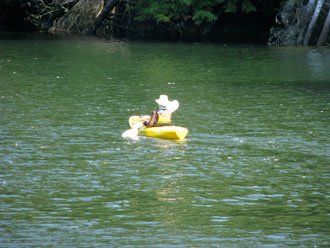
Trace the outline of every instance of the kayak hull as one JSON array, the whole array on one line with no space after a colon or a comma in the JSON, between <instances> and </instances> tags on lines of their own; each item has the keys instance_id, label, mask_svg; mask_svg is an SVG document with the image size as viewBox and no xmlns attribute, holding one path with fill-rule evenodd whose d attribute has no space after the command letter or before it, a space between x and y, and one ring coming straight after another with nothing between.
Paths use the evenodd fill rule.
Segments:
<instances>
[{"instance_id":1,"label":"kayak hull","mask_svg":"<svg viewBox=\"0 0 330 248\"><path fill-rule=\"evenodd\" d=\"M152 127L148 127L144 126L144 122L149 120L151 116L144 115L146 116L131 116L129 119L129 125L130 125L132 129L137 130L139 135L143 135L149 137L164 139L180 140L184 139L187 135L188 133L188 129L180 126L166 126Z\"/></svg>"},{"instance_id":2,"label":"kayak hull","mask_svg":"<svg viewBox=\"0 0 330 248\"><path fill-rule=\"evenodd\" d=\"M139 129L139 134L142 135L149 137L165 139L169 139L178 140L184 139L187 135L188 133L188 129L183 127L177 126L162 126L160 127L143 127Z\"/></svg>"}]
</instances>

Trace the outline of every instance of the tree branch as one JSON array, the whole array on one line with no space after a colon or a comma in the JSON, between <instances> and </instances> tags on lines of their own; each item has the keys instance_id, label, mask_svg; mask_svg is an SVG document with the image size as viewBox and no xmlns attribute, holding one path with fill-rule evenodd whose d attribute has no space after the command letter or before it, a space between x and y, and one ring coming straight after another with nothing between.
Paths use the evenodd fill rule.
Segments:
<instances>
[{"instance_id":1,"label":"tree branch","mask_svg":"<svg viewBox=\"0 0 330 248\"><path fill-rule=\"evenodd\" d=\"M111 11L119 2L119 0L109 0L104 7L102 11L96 19L94 23L91 28L87 31L87 34L90 34L95 35L97 28L101 25L103 21Z\"/></svg>"}]
</instances>

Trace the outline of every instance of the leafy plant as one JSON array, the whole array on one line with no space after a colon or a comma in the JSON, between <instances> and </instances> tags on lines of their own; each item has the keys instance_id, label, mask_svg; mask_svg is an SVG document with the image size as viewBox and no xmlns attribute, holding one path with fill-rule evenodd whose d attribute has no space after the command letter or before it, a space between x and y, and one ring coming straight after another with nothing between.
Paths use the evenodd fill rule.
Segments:
<instances>
[{"instance_id":1,"label":"leafy plant","mask_svg":"<svg viewBox=\"0 0 330 248\"><path fill-rule=\"evenodd\" d=\"M221 17L225 13L235 13L239 11L247 13L256 11L256 8L250 0L171 0L135 0L135 9L136 13L135 20L141 22L148 22L148 24L154 23L161 30L167 29L166 34L175 32L184 33L201 33L205 34Z\"/></svg>"}]
</instances>

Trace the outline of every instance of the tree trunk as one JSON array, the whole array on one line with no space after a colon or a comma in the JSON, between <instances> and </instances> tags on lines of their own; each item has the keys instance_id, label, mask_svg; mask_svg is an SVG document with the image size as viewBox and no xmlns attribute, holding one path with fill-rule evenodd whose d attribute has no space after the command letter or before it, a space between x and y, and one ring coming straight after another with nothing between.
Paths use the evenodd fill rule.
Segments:
<instances>
[{"instance_id":1,"label":"tree trunk","mask_svg":"<svg viewBox=\"0 0 330 248\"><path fill-rule=\"evenodd\" d=\"M321 46L324 45L327 40L330 29L330 9L329 9L327 17L322 30L321 34L317 43L317 46Z\"/></svg>"},{"instance_id":2,"label":"tree trunk","mask_svg":"<svg viewBox=\"0 0 330 248\"><path fill-rule=\"evenodd\" d=\"M75 0L75 4L62 16L53 20L53 24L48 30L48 32L53 33L63 32L66 33L85 33L93 25L96 18L98 14L103 8L104 3L103 0Z\"/></svg>"},{"instance_id":3,"label":"tree trunk","mask_svg":"<svg viewBox=\"0 0 330 248\"><path fill-rule=\"evenodd\" d=\"M306 9L307 13L311 13L314 7L315 1L316 0L309 0L308 5L307 3Z\"/></svg>"},{"instance_id":4,"label":"tree trunk","mask_svg":"<svg viewBox=\"0 0 330 248\"><path fill-rule=\"evenodd\" d=\"M302 21L301 27L296 43L296 45L302 45L304 37L304 36L306 29L306 22L304 17L303 23ZM315 2L315 0L309 0L308 4L307 4L304 13L305 11L305 16L309 18L314 8Z\"/></svg>"},{"instance_id":5,"label":"tree trunk","mask_svg":"<svg viewBox=\"0 0 330 248\"><path fill-rule=\"evenodd\" d=\"M102 23L103 21L111 11L118 3L120 1L116 0L108 0L102 11L96 19L94 23L90 29L89 29L87 33L90 34L95 34L97 29Z\"/></svg>"},{"instance_id":6,"label":"tree trunk","mask_svg":"<svg viewBox=\"0 0 330 248\"><path fill-rule=\"evenodd\" d=\"M312 19L308 27L308 28L304 41L304 45L307 46L308 46L311 36L313 30L317 20L322 8L324 1L325 0L318 0L317 5L314 12Z\"/></svg>"}]
</instances>

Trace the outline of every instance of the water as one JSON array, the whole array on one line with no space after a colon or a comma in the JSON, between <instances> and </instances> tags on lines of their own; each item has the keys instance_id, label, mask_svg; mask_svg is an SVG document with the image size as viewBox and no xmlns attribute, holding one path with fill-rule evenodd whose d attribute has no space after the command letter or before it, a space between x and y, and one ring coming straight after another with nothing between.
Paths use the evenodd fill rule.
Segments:
<instances>
[{"instance_id":1,"label":"water","mask_svg":"<svg viewBox=\"0 0 330 248\"><path fill-rule=\"evenodd\" d=\"M83 37L57 38L41 36L2 34L0 41L0 162L0 247L330 247L329 187L330 139L330 48L272 48L261 46L202 43L159 43L111 41ZM150 114L156 106L155 100L161 94L168 94L171 100L178 99L181 105L173 117L175 124L187 127L190 132L184 142L161 140L143 137L136 141L121 138L121 133L128 129L128 119L130 115Z\"/></svg>"}]
</instances>

